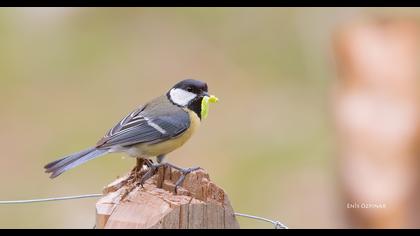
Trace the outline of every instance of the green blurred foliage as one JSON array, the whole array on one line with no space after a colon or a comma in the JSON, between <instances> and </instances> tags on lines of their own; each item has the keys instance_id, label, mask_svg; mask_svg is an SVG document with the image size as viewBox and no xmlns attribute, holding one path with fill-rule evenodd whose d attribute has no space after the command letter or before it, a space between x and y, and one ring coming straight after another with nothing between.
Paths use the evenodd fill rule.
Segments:
<instances>
[{"instance_id":1,"label":"green blurred foliage","mask_svg":"<svg viewBox=\"0 0 420 236\"><path fill-rule=\"evenodd\" d=\"M101 192L103 186L132 168L134 160L121 154L113 154L87 163L51 181L43 171L43 166L50 161L92 145L116 122L135 107L163 93L179 80L193 78L207 81L211 92L220 98L220 103L211 105L209 117L204 121L199 131L186 145L169 156L168 160L181 166L200 166L208 170L213 180L226 190L236 211L279 220L291 227L337 227L341 224L337 214L336 194L332 135L328 113L328 89L332 79L331 64L328 53L331 28L344 16L378 9L291 8L114 8L2 8L0 13L0 145L2 152L0 156L2 187L0 199L20 199ZM91 228L95 224L94 199L24 205L0 206L0 228ZM242 227L271 228L271 225L246 219L239 219ZM403 8L403 12L418 12Z\"/></svg>"}]
</instances>

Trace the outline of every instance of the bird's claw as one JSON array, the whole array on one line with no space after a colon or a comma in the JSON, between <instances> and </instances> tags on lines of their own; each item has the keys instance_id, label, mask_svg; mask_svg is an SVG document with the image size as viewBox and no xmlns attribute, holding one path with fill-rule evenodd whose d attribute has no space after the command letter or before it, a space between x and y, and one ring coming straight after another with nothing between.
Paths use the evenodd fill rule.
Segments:
<instances>
[{"instance_id":1,"label":"bird's claw","mask_svg":"<svg viewBox=\"0 0 420 236\"><path fill-rule=\"evenodd\" d=\"M138 183L138 186L141 186L143 188L144 183L154 175L158 169L158 168L162 166L162 164L155 164L151 161L149 162L147 162L146 165L148 166L148 170L147 171L141 178Z\"/></svg>"},{"instance_id":2,"label":"bird's claw","mask_svg":"<svg viewBox=\"0 0 420 236\"><path fill-rule=\"evenodd\" d=\"M177 193L178 188L182 185L185 179L188 174L201 168L199 167L193 167L191 168L184 168L186 169L179 168L178 170L180 171L181 175L180 177L175 184L175 187L174 191L176 195Z\"/></svg>"}]
</instances>

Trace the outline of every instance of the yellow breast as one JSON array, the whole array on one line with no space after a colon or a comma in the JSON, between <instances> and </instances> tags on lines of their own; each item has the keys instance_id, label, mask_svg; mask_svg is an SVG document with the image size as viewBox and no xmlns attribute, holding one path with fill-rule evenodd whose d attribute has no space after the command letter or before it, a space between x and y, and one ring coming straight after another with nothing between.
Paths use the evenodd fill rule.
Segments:
<instances>
[{"instance_id":1,"label":"yellow breast","mask_svg":"<svg viewBox=\"0 0 420 236\"><path fill-rule=\"evenodd\" d=\"M155 144L143 144L137 145L133 148L137 149L136 152L141 153L141 157L149 157L167 154L182 146L192 135L198 128L200 124L200 119L195 112L184 109L188 112L190 119L190 125L188 129L181 134L173 138L163 142Z\"/></svg>"}]
</instances>

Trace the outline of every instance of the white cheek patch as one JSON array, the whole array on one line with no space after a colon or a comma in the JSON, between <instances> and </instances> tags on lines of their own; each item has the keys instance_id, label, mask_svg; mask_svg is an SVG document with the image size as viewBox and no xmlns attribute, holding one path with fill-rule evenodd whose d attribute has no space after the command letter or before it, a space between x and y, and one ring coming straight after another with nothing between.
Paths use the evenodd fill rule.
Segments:
<instances>
[{"instance_id":1,"label":"white cheek patch","mask_svg":"<svg viewBox=\"0 0 420 236\"><path fill-rule=\"evenodd\" d=\"M185 106L192 100L197 96L196 94L186 91L182 89L174 88L176 89L171 89L170 94L170 99L176 104L181 106Z\"/></svg>"}]
</instances>

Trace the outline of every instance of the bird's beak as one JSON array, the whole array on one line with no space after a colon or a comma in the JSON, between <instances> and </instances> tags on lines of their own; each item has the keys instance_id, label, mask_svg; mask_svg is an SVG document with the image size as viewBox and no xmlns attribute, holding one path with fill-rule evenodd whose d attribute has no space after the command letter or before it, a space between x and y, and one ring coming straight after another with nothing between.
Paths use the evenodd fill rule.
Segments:
<instances>
[{"instance_id":1,"label":"bird's beak","mask_svg":"<svg viewBox=\"0 0 420 236\"><path fill-rule=\"evenodd\" d=\"M203 98L204 97L210 97L209 93L204 91L202 93Z\"/></svg>"}]
</instances>

